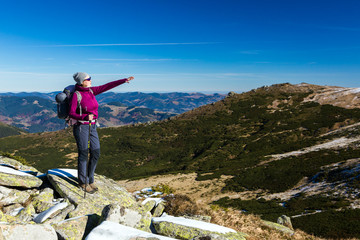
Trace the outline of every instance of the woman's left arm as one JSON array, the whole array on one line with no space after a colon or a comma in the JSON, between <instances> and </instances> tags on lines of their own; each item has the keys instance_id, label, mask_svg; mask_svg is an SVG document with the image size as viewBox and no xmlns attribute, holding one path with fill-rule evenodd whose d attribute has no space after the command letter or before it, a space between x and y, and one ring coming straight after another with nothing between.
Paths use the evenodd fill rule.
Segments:
<instances>
[{"instance_id":1,"label":"woman's left arm","mask_svg":"<svg viewBox=\"0 0 360 240\"><path fill-rule=\"evenodd\" d=\"M103 85L92 87L91 88L95 96L96 95L97 95L104 92L116 87L122 84L130 81L134 79L134 77L128 77L130 78L126 78L110 82Z\"/></svg>"}]
</instances>

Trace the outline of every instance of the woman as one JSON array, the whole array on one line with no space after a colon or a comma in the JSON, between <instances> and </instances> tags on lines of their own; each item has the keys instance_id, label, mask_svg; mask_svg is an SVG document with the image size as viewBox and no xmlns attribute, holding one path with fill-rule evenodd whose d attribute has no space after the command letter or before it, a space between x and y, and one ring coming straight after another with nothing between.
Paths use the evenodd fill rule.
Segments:
<instances>
[{"instance_id":1,"label":"woman","mask_svg":"<svg viewBox=\"0 0 360 240\"><path fill-rule=\"evenodd\" d=\"M119 80L113 81L103 85L94 87L91 86L91 77L86 73L82 72L78 72L73 75L74 80L76 81L75 90L81 94L81 99L80 106L78 106L78 93L74 93L72 98L70 101L70 109L69 114L70 118L76 120L76 123L73 128L73 133L77 144L78 152L78 179L80 188L89 193L93 193L98 190L97 186L94 183L94 175L97 163L100 156L100 143L96 128L96 122L98 118L98 103L96 100L95 96L134 79L134 77L131 77ZM89 164L87 164L88 152L88 148L90 152L90 157ZM90 135L90 148L88 145L88 139Z\"/></svg>"}]
</instances>

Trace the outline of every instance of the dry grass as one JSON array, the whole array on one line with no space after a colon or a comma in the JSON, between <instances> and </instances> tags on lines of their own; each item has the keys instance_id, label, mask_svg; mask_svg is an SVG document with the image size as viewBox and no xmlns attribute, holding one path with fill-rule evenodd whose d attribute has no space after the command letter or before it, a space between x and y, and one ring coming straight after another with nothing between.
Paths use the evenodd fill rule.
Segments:
<instances>
[{"instance_id":1,"label":"dry grass","mask_svg":"<svg viewBox=\"0 0 360 240\"><path fill-rule=\"evenodd\" d=\"M118 181L118 183L126 188L130 192L134 192L143 188L154 186L161 183L171 186L175 191L175 197L167 197L167 206L165 210L169 215L177 216L190 215L204 215L211 216L211 222L223 226L228 227L240 232L246 233L248 240L266 239L273 240L283 239L306 240L322 240L322 238L312 236L302 231L295 229L295 233L291 236L265 226L259 216L248 214L244 214L237 210L233 209L223 209L219 207L210 207L211 202L225 196L245 199L251 195L256 195L257 192L238 194L240 193L221 193L221 190L227 177L223 176L219 179L203 181L196 181L196 174L176 174L174 175L161 175L149 177L144 179L132 180L126 180Z\"/></svg>"},{"instance_id":2,"label":"dry grass","mask_svg":"<svg viewBox=\"0 0 360 240\"><path fill-rule=\"evenodd\" d=\"M167 205L164 211L170 215L177 216L206 215L211 217L211 221L212 223L231 228L239 232L245 233L248 235L247 240L270 239L278 240L276 239L313 240L320 240L323 238L314 237L299 230L295 230L295 233L291 236L288 234L280 232L280 231L271 229L265 226L260 218L254 215L244 214L237 210L231 209L225 209L218 207L210 207L206 205L197 204L185 195L176 195L172 196L168 196L165 198Z\"/></svg>"}]
</instances>

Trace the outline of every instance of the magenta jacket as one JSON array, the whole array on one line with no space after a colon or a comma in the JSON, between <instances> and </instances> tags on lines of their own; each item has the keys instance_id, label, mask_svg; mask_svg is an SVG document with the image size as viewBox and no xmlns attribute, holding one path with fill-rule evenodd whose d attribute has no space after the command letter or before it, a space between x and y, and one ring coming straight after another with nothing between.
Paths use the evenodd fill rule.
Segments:
<instances>
[{"instance_id":1,"label":"magenta jacket","mask_svg":"<svg viewBox=\"0 0 360 240\"><path fill-rule=\"evenodd\" d=\"M69 115L71 119L79 120L88 121L88 114L94 114L94 119L98 119L98 103L95 97L97 95L120 85L126 82L127 78L124 79L116 80L103 85L87 88L81 86L76 84L74 89L79 92L82 96L81 102L80 102L82 110L82 115L80 115L80 112L77 106L78 105L76 92L70 100L70 108ZM92 91L91 93L90 88Z\"/></svg>"}]
</instances>

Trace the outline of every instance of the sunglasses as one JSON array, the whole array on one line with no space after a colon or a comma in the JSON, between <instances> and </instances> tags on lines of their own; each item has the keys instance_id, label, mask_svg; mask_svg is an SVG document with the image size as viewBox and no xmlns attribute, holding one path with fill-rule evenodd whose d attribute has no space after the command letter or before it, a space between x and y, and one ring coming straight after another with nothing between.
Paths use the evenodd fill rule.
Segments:
<instances>
[{"instance_id":1,"label":"sunglasses","mask_svg":"<svg viewBox=\"0 0 360 240\"><path fill-rule=\"evenodd\" d=\"M88 78L83 80L86 81L91 81L91 77Z\"/></svg>"}]
</instances>

